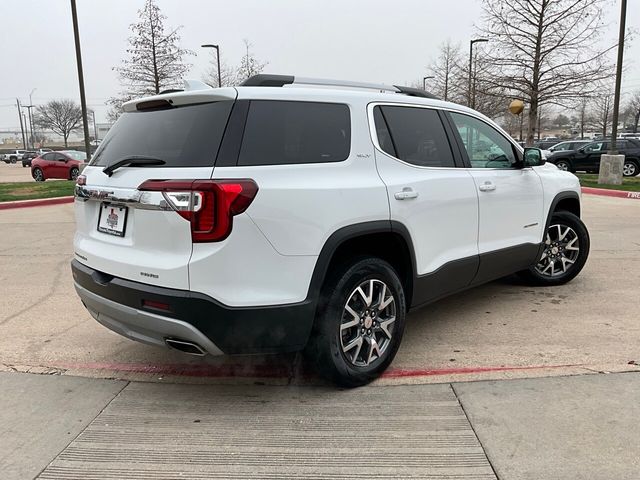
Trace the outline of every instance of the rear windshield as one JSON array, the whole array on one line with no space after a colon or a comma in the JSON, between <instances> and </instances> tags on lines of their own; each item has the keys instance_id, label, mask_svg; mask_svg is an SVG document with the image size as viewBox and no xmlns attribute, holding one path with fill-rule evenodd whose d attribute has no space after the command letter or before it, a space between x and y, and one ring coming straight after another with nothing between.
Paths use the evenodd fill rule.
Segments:
<instances>
[{"instance_id":1,"label":"rear windshield","mask_svg":"<svg viewBox=\"0 0 640 480\"><path fill-rule=\"evenodd\" d=\"M223 101L213 103L185 106L159 110L129 112L123 113L104 138L89 165L107 166L129 156L137 156L159 158L165 161L164 167L188 167L213 166L233 103L233 101Z\"/></svg>"}]
</instances>

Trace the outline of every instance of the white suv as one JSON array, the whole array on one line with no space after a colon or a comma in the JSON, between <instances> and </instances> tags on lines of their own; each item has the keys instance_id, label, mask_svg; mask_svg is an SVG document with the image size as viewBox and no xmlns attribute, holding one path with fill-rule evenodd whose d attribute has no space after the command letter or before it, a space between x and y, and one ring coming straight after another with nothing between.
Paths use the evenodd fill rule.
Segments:
<instances>
[{"instance_id":1,"label":"white suv","mask_svg":"<svg viewBox=\"0 0 640 480\"><path fill-rule=\"evenodd\" d=\"M129 338L151 344L166 345L194 355L291 352L304 349L320 373L343 385L356 386L372 380L390 364L401 342L407 311L461 290L517 272L539 285L558 285L573 279L586 263L590 237L580 218L580 188L576 176L544 163L539 149L524 150L488 118L463 106L440 101L418 90L401 87L318 80L261 74L246 81L242 87L175 91L128 103L77 182L75 206L77 226L72 267L77 292L90 313L103 325Z\"/></svg>"}]
</instances>

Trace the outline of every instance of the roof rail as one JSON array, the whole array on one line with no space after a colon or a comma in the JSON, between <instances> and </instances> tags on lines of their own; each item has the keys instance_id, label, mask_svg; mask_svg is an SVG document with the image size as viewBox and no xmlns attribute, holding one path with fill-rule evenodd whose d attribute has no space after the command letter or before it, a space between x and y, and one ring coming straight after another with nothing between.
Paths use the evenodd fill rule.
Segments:
<instances>
[{"instance_id":1,"label":"roof rail","mask_svg":"<svg viewBox=\"0 0 640 480\"><path fill-rule=\"evenodd\" d=\"M398 93L413 96L426 98L437 99L437 97L430 93L420 89L402 86L378 84L362 82L357 82L342 80L337 80L301 77L297 77L290 75L259 74L251 77L244 81L240 86L255 86L282 87L285 85L312 85L371 89L385 92Z\"/></svg>"}]
</instances>

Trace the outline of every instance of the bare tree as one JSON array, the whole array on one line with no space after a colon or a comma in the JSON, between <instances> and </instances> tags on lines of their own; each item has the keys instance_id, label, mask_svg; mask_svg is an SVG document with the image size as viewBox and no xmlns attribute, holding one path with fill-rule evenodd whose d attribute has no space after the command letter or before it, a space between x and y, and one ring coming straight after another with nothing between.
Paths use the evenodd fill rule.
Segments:
<instances>
[{"instance_id":1,"label":"bare tree","mask_svg":"<svg viewBox=\"0 0 640 480\"><path fill-rule=\"evenodd\" d=\"M633 133L638 133L638 128L640 121L640 90L634 92L631 97L627 104L627 108L631 116L632 120L632 129Z\"/></svg>"},{"instance_id":2,"label":"bare tree","mask_svg":"<svg viewBox=\"0 0 640 480\"><path fill-rule=\"evenodd\" d=\"M593 103L594 123L602 132L603 137L606 137L608 128L612 121L613 111L613 105L614 97L613 93L608 93L606 94L602 94L594 98Z\"/></svg>"},{"instance_id":3,"label":"bare tree","mask_svg":"<svg viewBox=\"0 0 640 480\"><path fill-rule=\"evenodd\" d=\"M434 77L431 81L432 89L432 93L446 101L451 101L456 102L462 100L464 93L463 88L464 82L461 82L462 73L461 64L463 63L459 44L453 44L448 40L439 46L439 55L427 68L428 74Z\"/></svg>"},{"instance_id":4,"label":"bare tree","mask_svg":"<svg viewBox=\"0 0 640 480\"><path fill-rule=\"evenodd\" d=\"M223 87L236 85L236 78L234 68L228 66L221 58L220 67L220 82ZM215 88L219 86L218 81L218 76L217 63L214 52L210 52L212 59L210 68L206 70L202 78L205 83Z\"/></svg>"},{"instance_id":5,"label":"bare tree","mask_svg":"<svg viewBox=\"0 0 640 480\"><path fill-rule=\"evenodd\" d=\"M44 105L36 107L35 123L42 128L48 129L63 137L65 147L68 147L68 138L72 132L82 127L82 111L80 106L71 100L64 99L62 100L53 100Z\"/></svg>"},{"instance_id":6,"label":"bare tree","mask_svg":"<svg viewBox=\"0 0 640 480\"><path fill-rule=\"evenodd\" d=\"M239 65L236 71L236 81L238 85L250 77L261 73L268 63L268 62L259 61L251 51L252 44L247 39L243 39L246 52L243 56Z\"/></svg>"},{"instance_id":7,"label":"bare tree","mask_svg":"<svg viewBox=\"0 0 640 480\"><path fill-rule=\"evenodd\" d=\"M578 106L578 111L579 115L578 122L580 126L580 138L584 140L584 134L586 125L591 122L591 118L589 112L591 105L592 100L589 96L584 96L579 99Z\"/></svg>"},{"instance_id":8,"label":"bare tree","mask_svg":"<svg viewBox=\"0 0 640 480\"><path fill-rule=\"evenodd\" d=\"M529 118L526 144L531 145L536 135L536 121L540 104L552 104L563 105L583 95L588 95L598 89L598 81L609 78L613 75L613 65L606 56L613 46L603 49L598 47L604 29L602 4L604 0L509 0L483 0L484 22L481 32L488 37L491 46L488 57L499 68L499 76L493 80L498 85L511 91L515 97L524 98L529 105Z\"/></svg>"},{"instance_id":9,"label":"bare tree","mask_svg":"<svg viewBox=\"0 0 640 480\"><path fill-rule=\"evenodd\" d=\"M114 68L118 73L123 90L119 96L111 98L108 102L115 110L110 117L117 116L122 103L130 99L147 95L157 94L166 89L181 87L182 78L189 68L183 58L193 53L180 47L179 27L166 32L164 24L166 16L162 15L160 9L153 0L146 0L143 8L138 11L139 21L130 25L132 34L129 38L128 57L123 60L121 66Z\"/></svg>"}]
</instances>

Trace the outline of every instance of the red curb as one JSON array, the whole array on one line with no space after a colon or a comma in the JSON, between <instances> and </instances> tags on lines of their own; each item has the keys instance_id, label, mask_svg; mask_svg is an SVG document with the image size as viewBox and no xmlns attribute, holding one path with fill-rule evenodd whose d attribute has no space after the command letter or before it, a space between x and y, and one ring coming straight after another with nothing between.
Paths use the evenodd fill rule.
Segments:
<instances>
[{"instance_id":1,"label":"red curb","mask_svg":"<svg viewBox=\"0 0 640 480\"><path fill-rule=\"evenodd\" d=\"M491 372L528 370L551 369L573 367L580 365L536 365L534 366L511 366L489 367L468 367L437 369L389 369L381 376L384 378L395 378L425 376L450 375L471 374Z\"/></svg>"},{"instance_id":2,"label":"red curb","mask_svg":"<svg viewBox=\"0 0 640 480\"><path fill-rule=\"evenodd\" d=\"M292 365L283 364L279 365L240 365L236 364L218 365L191 365L185 364L181 365L169 364L163 365L116 363L62 363L55 366L66 369L91 370L107 370L119 372L138 373L160 375L172 375L194 377L227 378L233 377L246 378L288 378L292 373ZM472 374L492 372L549 369L575 367L579 365L537 365L535 366L498 366L431 369L390 369L382 374L382 378L395 378L429 376ZM310 376L304 373L305 377Z\"/></svg>"},{"instance_id":3,"label":"red curb","mask_svg":"<svg viewBox=\"0 0 640 480\"><path fill-rule=\"evenodd\" d=\"M22 208L42 206L55 205L62 204L73 203L75 197L71 196L64 197L59 197L43 199L29 200L20 201L4 202L0 202L0 210L4 210Z\"/></svg>"},{"instance_id":4,"label":"red curb","mask_svg":"<svg viewBox=\"0 0 640 480\"><path fill-rule=\"evenodd\" d=\"M636 199L640 200L640 192L624 191L620 190L606 189L587 187L582 187L582 193L589 194L605 196Z\"/></svg>"}]
</instances>

